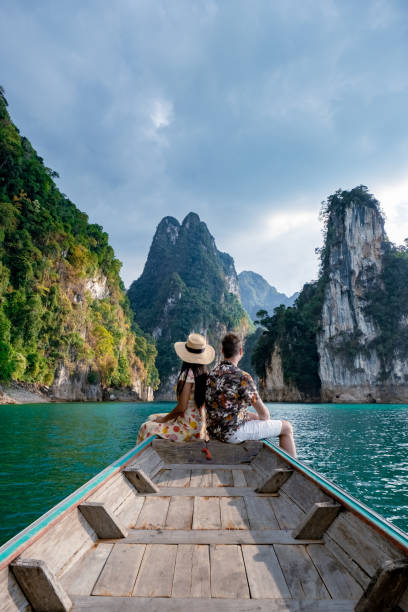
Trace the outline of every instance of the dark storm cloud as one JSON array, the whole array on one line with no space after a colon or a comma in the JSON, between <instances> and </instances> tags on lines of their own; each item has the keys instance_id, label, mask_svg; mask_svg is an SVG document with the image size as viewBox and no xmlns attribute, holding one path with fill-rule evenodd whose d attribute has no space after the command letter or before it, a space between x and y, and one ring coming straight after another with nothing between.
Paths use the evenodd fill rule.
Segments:
<instances>
[{"instance_id":1,"label":"dark storm cloud","mask_svg":"<svg viewBox=\"0 0 408 612\"><path fill-rule=\"evenodd\" d=\"M395 192L408 165L408 132L405 121L408 87L406 66L408 9L404 0L350 2L346 0L212 1L118 1L92 0L67 2L6 0L2 4L0 26L1 84L5 87L13 119L50 166L60 173L59 187L109 233L118 256L124 262L123 275L127 284L140 274L155 227L164 214L181 218L191 210L198 212L215 236L219 247L235 256L238 269L251 268L263 274L271 282L290 293L317 273L313 250L320 240L318 217L319 202L341 185L344 189L362 183L384 194Z\"/></svg>"}]
</instances>

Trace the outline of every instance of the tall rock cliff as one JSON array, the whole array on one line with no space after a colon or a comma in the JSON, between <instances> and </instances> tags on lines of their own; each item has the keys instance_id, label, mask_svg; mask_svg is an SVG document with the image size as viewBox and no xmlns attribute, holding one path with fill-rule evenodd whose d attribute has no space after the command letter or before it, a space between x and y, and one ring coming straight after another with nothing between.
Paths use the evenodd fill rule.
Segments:
<instances>
[{"instance_id":1,"label":"tall rock cliff","mask_svg":"<svg viewBox=\"0 0 408 612\"><path fill-rule=\"evenodd\" d=\"M283 293L278 292L276 288L270 285L261 275L251 271L242 271L238 276L242 304L254 322L257 318L256 312L263 310L272 313L275 308L282 304L286 306L292 306L298 296L298 292L289 297Z\"/></svg>"},{"instance_id":2,"label":"tall rock cliff","mask_svg":"<svg viewBox=\"0 0 408 612\"><path fill-rule=\"evenodd\" d=\"M240 303L239 284L233 260L228 254L219 252L206 225L196 213L189 213L181 224L173 217L165 217L158 225L142 275L129 288L128 295L137 323L144 329L152 334L156 340L158 355L157 361L161 383L156 398L174 400L174 384L181 364L174 351L173 342L185 339L190 332L202 333L213 344L219 357L220 337L227 331L235 330L243 336L248 332L250 325L246 314Z\"/></svg>"},{"instance_id":3,"label":"tall rock cliff","mask_svg":"<svg viewBox=\"0 0 408 612\"><path fill-rule=\"evenodd\" d=\"M55 398L68 400L135 399L152 399L152 388L158 383L154 344L133 324L132 315L119 273L121 264L115 257L107 235L99 225L89 223L86 215L58 190L54 181L56 173L46 167L27 139L21 136L9 117L4 91L0 87L0 383L15 381L48 389Z\"/></svg>"},{"instance_id":4,"label":"tall rock cliff","mask_svg":"<svg viewBox=\"0 0 408 612\"><path fill-rule=\"evenodd\" d=\"M383 216L378 203L365 187L360 186L350 191L339 191L329 197L322 210L322 215L325 225L325 241L321 253L321 268L318 281L305 285L293 308L279 308L274 316L263 318L264 332L255 351L255 359L261 378L261 388L265 399L272 401L315 401L319 398L325 402L408 402L408 251L407 247L397 247L389 242L385 233Z\"/></svg>"}]
</instances>

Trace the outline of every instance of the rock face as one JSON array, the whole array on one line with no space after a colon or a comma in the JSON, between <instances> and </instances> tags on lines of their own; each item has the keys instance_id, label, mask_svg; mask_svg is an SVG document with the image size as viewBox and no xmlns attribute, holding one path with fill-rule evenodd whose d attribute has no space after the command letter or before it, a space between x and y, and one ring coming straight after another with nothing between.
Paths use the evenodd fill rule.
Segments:
<instances>
[{"instance_id":1,"label":"rock face","mask_svg":"<svg viewBox=\"0 0 408 612\"><path fill-rule=\"evenodd\" d=\"M269 314L273 314L274 309L278 306L282 304L286 306L292 306L298 295L298 292L289 297L286 294L278 292L276 288L272 286L260 275L251 271L242 271L238 276L242 304L250 316L253 321L257 318L256 313L260 310L266 310Z\"/></svg>"},{"instance_id":2,"label":"rock face","mask_svg":"<svg viewBox=\"0 0 408 612\"><path fill-rule=\"evenodd\" d=\"M158 225L141 278L132 283L128 295L136 322L156 339L158 352L157 362L161 383L155 398L162 400L175 400L174 386L181 363L174 351L173 343L185 339L190 332L202 333L214 347L219 358L220 339L227 330L239 332L244 338L250 327L247 316L241 305L238 279L233 260L228 254L218 251L214 239L206 226L195 213L189 213L181 224L173 217L165 217Z\"/></svg>"},{"instance_id":3,"label":"rock face","mask_svg":"<svg viewBox=\"0 0 408 612\"><path fill-rule=\"evenodd\" d=\"M276 345L265 367L265 375L260 381L260 393L263 400L269 402L296 402L311 401L311 398L303 393L293 384L285 382L279 345Z\"/></svg>"}]
</instances>

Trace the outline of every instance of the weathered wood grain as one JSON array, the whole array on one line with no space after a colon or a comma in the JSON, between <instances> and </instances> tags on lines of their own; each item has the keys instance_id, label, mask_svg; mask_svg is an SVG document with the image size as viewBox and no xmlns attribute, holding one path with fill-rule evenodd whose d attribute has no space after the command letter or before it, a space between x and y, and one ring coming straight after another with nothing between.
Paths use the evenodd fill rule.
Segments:
<instances>
[{"instance_id":1,"label":"weathered wood grain","mask_svg":"<svg viewBox=\"0 0 408 612\"><path fill-rule=\"evenodd\" d=\"M251 465L247 464L218 464L211 462L207 462L203 463L183 463L163 464L164 469L190 469L192 472L200 470L204 470L211 469L212 471L217 469L226 470L236 470L247 471L252 469Z\"/></svg>"},{"instance_id":2,"label":"weathered wood grain","mask_svg":"<svg viewBox=\"0 0 408 612\"><path fill-rule=\"evenodd\" d=\"M165 525L165 529L191 529L192 524L194 501L194 497L184 497L180 496L171 498Z\"/></svg>"},{"instance_id":3,"label":"weathered wood grain","mask_svg":"<svg viewBox=\"0 0 408 612\"><path fill-rule=\"evenodd\" d=\"M124 475L135 488L139 493L159 493L159 487L155 485L146 473L141 469L126 467L122 472Z\"/></svg>"},{"instance_id":4,"label":"weathered wood grain","mask_svg":"<svg viewBox=\"0 0 408 612\"><path fill-rule=\"evenodd\" d=\"M126 528L134 527L137 521L139 515L144 504L145 498L142 496L133 497L129 496L123 503L123 504L116 509L115 514Z\"/></svg>"},{"instance_id":5,"label":"weathered wood grain","mask_svg":"<svg viewBox=\"0 0 408 612\"><path fill-rule=\"evenodd\" d=\"M193 530L212 529L221 529L220 501L218 497L195 497L194 501L193 522L192 526Z\"/></svg>"},{"instance_id":6,"label":"weathered wood grain","mask_svg":"<svg viewBox=\"0 0 408 612\"><path fill-rule=\"evenodd\" d=\"M203 597L211 597L210 565L210 557L209 546L203 545L195 545L193 553L192 578L191 583L191 596L196 598Z\"/></svg>"},{"instance_id":7,"label":"weathered wood grain","mask_svg":"<svg viewBox=\"0 0 408 612\"><path fill-rule=\"evenodd\" d=\"M292 534L295 539L321 539L328 528L333 522L341 509L340 504L329 502L316 502L293 530Z\"/></svg>"},{"instance_id":8,"label":"weathered wood grain","mask_svg":"<svg viewBox=\"0 0 408 612\"><path fill-rule=\"evenodd\" d=\"M315 544L307 546L307 551L319 573L322 578L325 585L333 599L345 599L358 600L361 596L363 592L362 588L356 581L328 551L325 546Z\"/></svg>"},{"instance_id":9,"label":"weathered wood grain","mask_svg":"<svg viewBox=\"0 0 408 612\"><path fill-rule=\"evenodd\" d=\"M146 497L141 511L137 519L135 526L138 529L156 529L164 527L168 511L170 501L170 497Z\"/></svg>"},{"instance_id":10,"label":"weathered wood grain","mask_svg":"<svg viewBox=\"0 0 408 612\"><path fill-rule=\"evenodd\" d=\"M273 546L269 545L243 545L242 550L243 556L247 574L251 597L254 599L275 598L290 598L291 596L284 577L275 552Z\"/></svg>"},{"instance_id":11,"label":"weathered wood grain","mask_svg":"<svg viewBox=\"0 0 408 612\"><path fill-rule=\"evenodd\" d=\"M197 469L195 470L191 470L190 487L197 488L198 486L198 488L203 486L202 483L203 477L205 470L203 469Z\"/></svg>"},{"instance_id":12,"label":"weathered wood grain","mask_svg":"<svg viewBox=\"0 0 408 612\"><path fill-rule=\"evenodd\" d=\"M265 497L249 496L245 496L245 502L249 521L251 529L256 530L269 529L279 529L279 525L275 516L273 508L269 498Z\"/></svg>"},{"instance_id":13,"label":"weathered wood grain","mask_svg":"<svg viewBox=\"0 0 408 612\"><path fill-rule=\"evenodd\" d=\"M101 487L93 494L86 499L87 502L94 502L103 503L110 511L115 512L117 509L129 496L136 497L138 493L130 481L121 473L116 475Z\"/></svg>"},{"instance_id":14,"label":"weathered wood grain","mask_svg":"<svg viewBox=\"0 0 408 612\"><path fill-rule=\"evenodd\" d=\"M250 600L246 599L190 598L186 599L174 598L123 598L119 597L111 598L94 596L90 597L79 596L74 598L75 605L73 611L86 610L91 610L95 612L192 612L231 612L353 612L354 602L347 600L302 600L298 601L283 599Z\"/></svg>"},{"instance_id":15,"label":"weathered wood grain","mask_svg":"<svg viewBox=\"0 0 408 612\"><path fill-rule=\"evenodd\" d=\"M133 595L137 597L171 597L177 550L177 545L147 545L145 553L133 591Z\"/></svg>"},{"instance_id":16,"label":"weathered wood grain","mask_svg":"<svg viewBox=\"0 0 408 612\"><path fill-rule=\"evenodd\" d=\"M193 566L193 553L194 545L190 544L180 544L177 548L177 552L172 589L172 597L183 598L191 596L192 568Z\"/></svg>"},{"instance_id":17,"label":"weathered wood grain","mask_svg":"<svg viewBox=\"0 0 408 612\"><path fill-rule=\"evenodd\" d=\"M23 593L18 585L14 576L8 566L0 570L0 610L3 612L28 612L30 608L29 604Z\"/></svg>"},{"instance_id":18,"label":"weathered wood grain","mask_svg":"<svg viewBox=\"0 0 408 612\"><path fill-rule=\"evenodd\" d=\"M160 494L167 496L212 496L259 496L252 488L246 487L223 487L200 487L199 488L193 487L183 488L185 487L166 487L161 488ZM264 494L264 497L274 497L278 494ZM202 479L206 478L205 474ZM145 494L148 496L151 494Z\"/></svg>"},{"instance_id":19,"label":"weathered wood grain","mask_svg":"<svg viewBox=\"0 0 408 612\"><path fill-rule=\"evenodd\" d=\"M144 529L140 530L130 530L128 537L123 541L126 543L150 543L173 544L212 544L216 543L225 544L292 544L292 545L316 543L315 541L305 540L300 541L293 538L290 531L277 529L273 530L233 530L211 529L175 530L147 530Z\"/></svg>"},{"instance_id":20,"label":"weathered wood grain","mask_svg":"<svg viewBox=\"0 0 408 612\"><path fill-rule=\"evenodd\" d=\"M249 522L246 508L244 498L240 497L222 497L220 500L221 522L221 529L249 529Z\"/></svg>"},{"instance_id":21,"label":"weathered wood grain","mask_svg":"<svg viewBox=\"0 0 408 612\"><path fill-rule=\"evenodd\" d=\"M330 497L323 492L316 484L306 478L300 473L295 470L292 476L282 485L281 489L291 498L295 501L304 512L308 512L315 502L328 502L332 501Z\"/></svg>"},{"instance_id":22,"label":"weathered wood grain","mask_svg":"<svg viewBox=\"0 0 408 612\"><path fill-rule=\"evenodd\" d=\"M269 500L273 508L280 528L283 529L290 529L295 527L301 521L305 514L293 501L288 498L286 494L281 491L279 495Z\"/></svg>"},{"instance_id":23,"label":"weathered wood grain","mask_svg":"<svg viewBox=\"0 0 408 612\"><path fill-rule=\"evenodd\" d=\"M117 596L130 596L132 592L139 569L142 561L146 546L145 545L117 543L113 548L93 589L92 595Z\"/></svg>"},{"instance_id":24,"label":"weathered wood grain","mask_svg":"<svg viewBox=\"0 0 408 612\"><path fill-rule=\"evenodd\" d=\"M90 595L106 561L113 547L113 543L98 543L89 551L67 572L62 576L60 580L63 587L69 595L73 594L78 595Z\"/></svg>"},{"instance_id":25,"label":"weathered wood grain","mask_svg":"<svg viewBox=\"0 0 408 612\"><path fill-rule=\"evenodd\" d=\"M72 603L68 595L62 587L52 571L48 567L45 561L26 558L13 561L10 566L19 585L25 596L34 610L38 610L42 612L70 612Z\"/></svg>"},{"instance_id":26,"label":"weathered wood grain","mask_svg":"<svg viewBox=\"0 0 408 612\"><path fill-rule=\"evenodd\" d=\"M173 584L172 597L188 598L189 597L211 597L210 576L209 546L203 545L179 545L178 548L175 569Z\"/></svg>"},{"instance_id":27,"label":"weathered wood grain","mask_svg":"<svg viewBox=\"0 0 408 612\"><path fill-rule=\"evenodd\" d=\"M368 587L355 607L355 612L377 612L379 609L382 612L392 612L401 599L408 585L408 559L404 558L396 561L389 561L385 562L372 579Z\"/></svg>"},{"instance_id":28,"label":"weathered wood grain","mask_svg":"<svg viewBox=\"0 0 408 612\"><path fill-rule=\"evenodd\" d=\"M213 471L212 476L213 476L212 481L212 487L233 487L233 478L231 470L217 470L219 469Z\"/></svg>"},{"instance_id":29,"label":"weathered wood grain","mask_svg":"<svg viewBox=\"0 0 408 612\"><path fill-rule=\"evenodd\" d=\"M224 598L245 599L249 598L249 591L241 547L236 545L211 545L210 550L211 586L211 591L212 597Z\"/></svg>"},{"instance_id":30,"label":"weathered wood grain","mask_svg":"<svg viewBox=\"0 0 408 612\"><path fill-rule=\"evenodd\" d=\"M340 564L353 576L360 586L364 589L369 585L370 578L366 572L351 558L349 554L345 551L325 533L323 539L327 551L331 553Z\"/></svg>"},{"instance_id":31,"label":"weathered wood grain","mask_svg":"<svg viewBox=\"0 0 408 612\"><path fill-rule=\"evenodd\" d=\"M157 467L162 461L160 455L150 446L140 455L133 462L128 465L137 469L141 469L150 476L153 474Z\"/></svg>"},{"instance_id":32,"label":"weathered wood grain","mask_svg":"<svg viewBox=\"0 0 408 612\"><path fill-rule=\"evenodd\" d=\"M189 487L191 474L191 470L182 468L173 469L168 471L170 472L167 478L167 483L166 481L165 486L170 487L175 487L179 488L180 487L184 488Z\"/></svg>"},{"instance_id":33,"label":"weathered wood grain","mask_svg":"<svg viewBox=\"0 0 408 612\"><path fill-rule=\"evenodd\" d=\"M285 468L277 468L257 487L256 492L259 493L277 493L281 487L293 474L293 470Z\"/></svg>"},{"instance_id":34,"label":"weathered wood grain","mask_svg":"<svg viewBox=\"0 0 408 612\"><path fill-rule=\"evenodd\" d=\"M181 442L170 442L166 440L155 439L152 444L154 450L158 452L164 462L168 464L177 463L203 463L203 441ZM212 462L216 464L230 464L249 463L258 453L262 447L262 442L250 441L238 445L228 444L212 440L207 444L212 457Z\"/></svg>"},{"instance_id":35,"label":"weathered wood grain","mask_svg":"<svg viewBox=\"0 0 408 612\"><path fill-rule=\"evenodd\" d=\"M240 488L248 486L245 477L245 471L243 470L238 470L234 469L233 471L232 469L233 482L233 486L236 487Z\"/></svg>"},{"instance_id":36,"label":"weathered wood grain","mask_svg":"<svg viewBox=\"0 0 408 612\"><path fill-rule=\"evenodd\" d=\"M111 512L103 503L97 502L84 502L77 507L100 539L108 538L122 538L127 536L127 529L121 524L120 519Z\"/></svg>"},{"instance_id":37,"label":"weathered wood grain","mask_svg":"<svg viewBox=\"0 0 408 612\"><path fill-rule=\"evenodd\" d=\"M294 599L330 599L330 596L320 576L306 551L305 546L281 545L275 545L275 550L287 584L291 594Z\"/></svg>"},{"instance_id":38,"label":"weathered wood grain","mask_svg":"<svg viewBox=\"0 0 408 612\"><path fill-rule=\"evenodd\" d=\"M31 545L20 556L21 559L28 558L44 560L49 568L57 577L72 566L83 554L93 546L97 538L96 534L89 524L77 508L76 508L65 517L50 528L46 534Z\"/></svg>"}]
</instances>

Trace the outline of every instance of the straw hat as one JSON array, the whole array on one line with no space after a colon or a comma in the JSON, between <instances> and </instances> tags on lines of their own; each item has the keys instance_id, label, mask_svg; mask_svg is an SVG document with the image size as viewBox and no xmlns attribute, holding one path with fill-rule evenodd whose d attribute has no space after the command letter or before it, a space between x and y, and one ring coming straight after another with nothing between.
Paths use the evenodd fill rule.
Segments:
<instances>
[{"instance_id":1,"label":"straw hat","mask_svg":"<svg viewBox=\"0 0 408 612\"><path fill-rule=\"evenodd\" d=\"M173 345L178 356L185 362L205 365L211 363L215 357L215 351L213 347L207 344L206 339L202 335L195 333L190 333L186 342L177 342Z\"/></svg>"}]
</instances>

